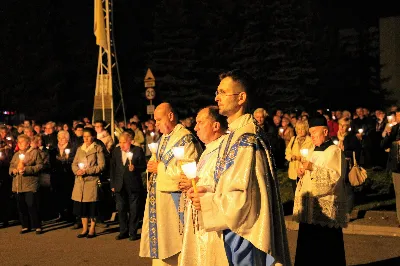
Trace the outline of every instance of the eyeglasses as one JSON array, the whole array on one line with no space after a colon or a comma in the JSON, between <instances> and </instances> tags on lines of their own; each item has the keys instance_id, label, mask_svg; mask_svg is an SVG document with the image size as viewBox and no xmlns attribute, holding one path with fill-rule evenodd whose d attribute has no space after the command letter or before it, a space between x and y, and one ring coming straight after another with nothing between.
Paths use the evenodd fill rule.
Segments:
<instances>
[{"instance_id":1,"label":"eyeglasses","mask_svg":"<svg viewBox=\"0 0 400 266\"><path fill-rule=\"evenodd\" d=\"M221 95L222 96L229 96L238 95L241 93L237 93L227 94L226 92L222 92L216 91L215 94L215 96Z\"/></svg>"}]
</instances>

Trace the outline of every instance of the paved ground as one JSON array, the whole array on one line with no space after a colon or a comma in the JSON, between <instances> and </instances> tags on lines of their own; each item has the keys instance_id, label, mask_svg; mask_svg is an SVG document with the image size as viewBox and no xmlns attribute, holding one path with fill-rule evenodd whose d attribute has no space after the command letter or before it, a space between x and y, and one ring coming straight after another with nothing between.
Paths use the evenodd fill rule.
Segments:
<instances>
[{"instance_id":1,"label":"paved ground","mask_svg":"<svg viewBox=\"0 0 400 266\"><path fill-rule=\"evenodd\" d=\"M108 229L98 228L99 237L92 239L77 239L76 235L80 231L72 230L63 223L46 225L44 228L46 232L42 235L36 235L33 233L23 235L19 235L19 225L4 229L0 229L0 265L4 266L9 265L27 266L46 265L133 265L147 266L152 264L149 259L143 259L138 257L139 245L139 241L132 242L127 240L115 241L114 238L117 235L115 225ZM388 265L400 265L400 237L389 237L350 235L345 235L345 241L347 261L348 265L369 265L373 266ZM293 259L295 253L295 249L297 236L297 231L288 231L291 254Z\"/></svg>"}]
</instances>

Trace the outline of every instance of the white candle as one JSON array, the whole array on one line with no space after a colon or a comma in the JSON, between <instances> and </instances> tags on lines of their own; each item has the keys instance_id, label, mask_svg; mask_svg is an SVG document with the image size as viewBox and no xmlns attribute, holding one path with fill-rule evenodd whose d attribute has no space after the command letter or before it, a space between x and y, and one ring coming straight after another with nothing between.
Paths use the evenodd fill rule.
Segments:
<instances>
[{"instance_id":1,"label":"white candle","mask_svg":"<svg viewBox=\"0 0 400 266\"><path fill-rule=\"evenodd\" d=\"M350 131L351 131L351 127L347 130Z\"/></svg>"},{"instance_id":2,"label":"white candle","mask_svg":"<svg viewBox=\"0 0 400 266\"><path fill-rule=\"evenodd\" d=\"M131 161L133 157L133 153L132 152L128 152L127 155L128 160Z\"/></svg>"},{"instance_id":3,"label":"white candle","mask_svg":"<svg viewBox=\"0 0 400 266\"><path fill-rule=\"evenodd\" d=\"M227 130L226 133L229 134L232 132L229 130Z\"/></svg>"},{"instance_id":4,"label":"white candle","mask_svg":"<svg viewBox=\"0 0 400 266\"><path fill-rule=\"evenodd\" d=\"M390 122L389 127L392 127L394 125L391 123Z\"/></svg>"},{"instance_id":5,"label":"white candle","mask_svg":"<svg viewBox=\"0 0 400 266\"><path fill-rule=\"evenodd\" d=\"M337 144L338 146L339 142L338 140L334 140L333 142L336 146Z\"/></svg>"},{"instance_id":6,"label":"white candle","mask_svg":"<svg viewBox=\"0 0 400 266\"><path fill-rule=\"evenodd\" d=\"M173 147L172 152L173 150L174 157L178 160L182 160L184 157L184 146L179 146L181 147Z\"/></svg>"},{"instance_id":7,"label":"white candle","mask_svg":"<svg viewBox=\"0 0 400 266\"><path fill-rule=\"evenodd\" d=\"M25 158L25 155L23 154L19 154L19 158L22 162Z\"/></svg>"},{"instance_id":8,"label":"white candle","mask_svg":"<svg viewBox=\"0 0 400 266\"><path fill-rule=\"evenodd\" d=\"M85 164L83 163L78 163L78 165L79 169L83 170L85 166Z\"/></svg>"},{"instance_id":9,"label":"white candle","mask_svg":"<svg viewBox=\"0 0 400 266\"><path fill-rule=\"evenodd\" d=\"M158 143L151 143L149 144L148 145L149 149L151 152L151 153L155 154L157 152L158 148Z\"/></svg>"},{"instance_id":10,"label":"white candle","mask_svg":"<svg viewBox=\"0 0 400 266\"><path fill-rule=\"evenodd\" d=\"M10 141L13 139L10 137L6 137L7 140Z\"/></svg>"},{"instance_id":11,"label":"white candle","mask_svg":"<svg viewBox=\"0 0 400 266\"><path fill-rule=\"evenodd\" d=\"M195 193L197 194L198 192L195 179L197 175L197 166L195 161L193 162L187 163L181 166L183 172L189 180L190 179L191 179L192 185Z\"/></svg>"},{"instance_id":12,"label":"white candle","mask_svg":"<svg viewBox=\"0 0 400 266\"><path fill-rule=\"evenodd\" d=\"M285 129L281 128L279 129L280 133L283 133L285 131L283 130Z\"/></svg>"},{"instance_id":13,"label":"white candle","mask_svg":"<svg viewBox=\"0 0 400 266\"><path fill-rule=\"evenodd\" d=\"M154 132L151 132L150 135L152 138L156 135L155 134Z\"/></svg>"},{"instance_id":14,"label":"white candle","mask_svg":"<svg viewBox=\"0 0 400 266\"><path fill-rule=\"evenodd\" d=\"M390 121L394 118L392 116L388 116L388 118L387 116L388 122L392 122Z\"/></svg>"},{"instance_id":15,"label":"white candle","mask_svg":"<svg viewBox=\"0 0 400 266\"><path fill-rule=\"evenodd\" d=\"M65 154L68 156L70 153L70 149L65 149Z\"/></svg>"},{"instance_id":16,"label":"white candle","mask_svg":"<svg viewBox=\"0 0 400 266\"><path fill-rule=\"evenodd\" d=\"M361 128L357 130L359 131L358 132L361 134L363 133L363 129Z\"/></svg>"},{"instance_id":17,"label":"white candle","mask_svg":"<svg viewBox=\"0 0 400 266\"><path fill-rule=\"evenodd\" d=\"M191 162L182 165L182 170L186 176L187 178L192 179L196 178L197 171L197 167L196 162Z\"/></svg>"},{"instance_id":18,"label":"white candle","mask_svg":"<svg viewBox=\"0 0 400 266\"><path fill-rule=\"evenodd\" d=\"M309 150L307 149L301 149L300 152L303 157L306 158L308 155Z\"/></svg>"}]
</instances>

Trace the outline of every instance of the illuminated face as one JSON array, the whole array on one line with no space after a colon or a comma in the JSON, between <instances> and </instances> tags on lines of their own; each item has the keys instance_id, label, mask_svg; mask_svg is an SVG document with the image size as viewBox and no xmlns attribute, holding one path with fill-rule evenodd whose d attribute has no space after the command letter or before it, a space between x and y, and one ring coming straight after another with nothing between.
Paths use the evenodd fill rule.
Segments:
<instances>
[{"instance_id":1,"label":"illuminated face","mask_svg":"<svg viewBox=\"0 0 400 266\"><path fill-rule=\"evenodd\" d=\"M239 104L239 97L240 93L237 89L237 84L231 77L227 77L222 79L217 89L217 94L215 98L219 108L219 113L224 116L228 117L238 112L241 106Z\"/></svg>"},{"instance_id":2,"label":"illuminated face","mask_svg":"<svg viewBox=\"0 0 400 266\"><path fill-rule=\"evenodd\" d=\"M91 145L93 143L94 137L92 136L91 135L89 132L84 132L83 135L83 140L86 145L87 146Z\"/></svg>"},{"instance_id":3,"label":"illuminated face","mask_svg":"<svg viewBox=\"0 0 400 266\"><path fill-rule=\"evenodd\" d=\"M339 124L339 131L341 134L345 134L348 130L350 127L350 125L348 124Z\"/></svg>"},{"instance_id":4,"label":"illuminated face","mask_svg":"<svg viewBox=\"0 0 400 266\"><path fill-rule=\"evenodd\" d=\"M36 126L35 124L34 129L37 134L40 134L41 130L41 126L37 125Z\"/></svg>"},{"instance_id":5,"label":"illuminated face","mask_svg":"<svg viewBox=\"0 0 400 266\"><path fill-rule=\"evenodd\" d=\"M49 125L46 125L45 128L45 133L48 135L52 134L54 131L53 127Z\"/></svg>"},{"instance_id":6,"label":"illuminated face","mask_svg":"<svg viewBox=\"0 0 400 266\"><path fill-rule=\"evenodd\" d=\"M33 131L30 129L24 129L24 134L30 137L33 137L34 135Z\"/></svg>"},{"instance_id":7,"label":"illuminated face","mask_svg":"<svg viewBox=\"0 0 400 266\"><path fill-rule=\"evenodd\" d=\"M131 140L128 138L124 136L121 136L119 140L119 143L122 151L128 152L130 149L131 144Z\"/></svg>"},{"instance_id":8,"label":"illuminated face","mask_svg":"<svg viewBox=\"0 0 400 266\"><path fill-rule=\"evenodd\" d=\"M214 134L217 128L216 125L217 123L214 121L212 119L209 115L209 111L206 107L206 109L201 110L198 114L196 118L196 125L194 129L196 131L197 135L201 141L205 144L209 143L213 140Z\"/></svg>"},{"instance_id":9,"label":"illuminated face","mask_svg":"<svg viewBox=\"0 0 400 266\"><path fill-rule=\"evenodd\" d=\"M63 125L63 130L68 131L69 130L69 126L66 124Z\"/></svg>"},{"instance_id":10,"label":"illuminated face","mask_svg":"<svg viewBox=\"0 0 400 266\"><path fill-rule=\"evenodd\" d=\"M30 143L31 142L25 139L21 138L18 141L18 146L20 150L24 151L29 147Z\"/></svg>"},{"instance_id":11,"label":"illuminated face","mask_svg":"<svg viewBox=\"0 0 400 266\"><path fill-rule=\"evenodd\" d=\"M314 145L316 146L320 146L321 144L325 142L325 140L328 135L328 129L325 127L321 126L317 126L309 129L310 134Z\"/></svg>"},{"instance_id":12,"label":"illuminated face","mask_svg":"<svg viewBox=\"0 0 400 266\"><path fill-rule=\"evenodd\" d=\"M101 123L95 123L95 130L97 133L101 133L103 131L103 127Z\"/></svg>"},{"instance_id":13,"label":"illuminated face","mask_svg":"<svg viewBox=\"0 0 400 266\"><path fill-rule=\"evenodd\" d=\"M265 118L262 112L258 112L254 114L254 117L258 123L259 127L260 126L264 125L265 119Z\"/></svg>"},{"instance_id":14,"label":"illuminated face","mask_svg":"<svg viewBox=\"0 0 400 266\"><path fill-rule=\"evenodd\" d=\"M0 136L2 139L6 138L7 132L5 129L1 129L0 132Z\"/></svg>"},{"instance_id":15,"label":"illuminated face","mask_svg":"<svg viewBox=\"0 0 400 266\"><path fill-rule=\"evenodd\" d=\"M174 127L172 122L173 120L173 116L172 112L166 112L166 110L165 108L161 108L157 109L157 107L154 113L154 118L156 121L156 126L162 134L168 134L172 131Z\"/></svg>"},{"instance_id":16,"label":"illuminated face","mask_svg":"<svg viewBox=\"0 0 400 266\"><path fill-rule=\"evenodd\" d=\"M274 116L273 119L274 124L277 126L279 126L281 122L281 118L278 116Z\"/></svg>"},{"instance_id":17,"label":"illuminated face","mask_svg":"<svg viewBox=\"0 0 400 266\"><path fill-rule=\"evenodd\" d=\"M307 134L307 132L303 126L300 126L296 128L296 130L297 136L301 137L305 137Z\"/></svg>"},{"instance_id":18,"label":"illuminated face","mask_svg":"<svg viewBox=\"0 0 400 266\"><path fill-rule=\"evenodd\" d=\"M83 128L77 128L75 131L76 136L79 137L83 136Z\"/></svg>"},{"instance_id":19,"label":"illuminated face","mask_svg":"<svg viewBox=\"0 0 400 266\"><path fill-rule=\"evenodd\" d=\"M65 134L62 134L58 136L58 142L60 145L64 145L68 143L68 139Z\"/></svg>"}]
</instances>

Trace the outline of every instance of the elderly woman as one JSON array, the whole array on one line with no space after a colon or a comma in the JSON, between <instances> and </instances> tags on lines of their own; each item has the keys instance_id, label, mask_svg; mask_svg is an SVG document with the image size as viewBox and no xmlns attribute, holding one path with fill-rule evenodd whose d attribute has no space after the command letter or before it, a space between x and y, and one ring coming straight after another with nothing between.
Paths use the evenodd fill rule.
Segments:
<instances>
[{"instance_id":1,"label":"elderly woman","mask_svg":"<svg viewBox=\"0 0 400 266\"><path fill-rule=\"evenodd\" d=\"M291 180L293 191L294 192L296 191L297 181L297 176L298 178L297 171L301 164L301 156L300 149L312 149L313 145L311 138L308 133L308 122L298 121L295 128L296 134L297 136L292 137L287 147L286 146L285 157L288 162L289 162L288 175Z\"/></svg>"},{"instance_id":2,"label":"elderly woman","mask_svg":"<svg viewBox=\"0 0 400 266\"><path fill-rule=\"evenodd\" d=\"M72 166L72 170L75 175L75 182L72 194L72 199L74 202L74 215L81 217L82 223L82 232L76 237L81 238L85 237L90 238L95 237L95 219L98 215L98 182L100 181L99 177L105 167L105 158L102 146L94 142L96 135L95 129L90 128L85 128L83 131L83 138L84 142L77 150ZM88 229L88 220L91 219L90 229Z\"/></svg>"},{"instance_id":3,"label":"elderly woman","mask_svg":"<svg viewBox=\"0 0 400 266\"><path fill-rule=\"evenodd\" d=\"M17 140L19 149L19 151L15 153L10 163L9 174L13 176L12 191L16 194L17 206L22 227L21 235L22 234L29 232L31 228L36 229L36 233L39 234L42 232L38 208L38 199L37 195L38 185L38 175L43 167L43 160L38 150L34 148L30 147L30 138L26 135L23 134L18 136Z\"/></svg>"},{"instance_id":4,"label":"elderly woman","mask_svg":"<svg viewBox=\"0 0 400 266\"><path fill-rule=\"evenodd\" d=\"M74 221L72 213L72 203L71 199L70 199L74 184L74 173L72 172L71 165L74 159L76 151L75 145L70 141L70 135L68 131L62 130L58 132L57 137L58 142L55 151L55 155L52 164L53 173L52 178L52 184L55 192L57 208L58 213L61 220Z\"/></svg>"},{"instance_id":5,"label":"elderly woman","mask_svg":"<svg viewBox=\"0 0 400 266\"><path fill-rule=\"evenodd\" d=\"M290 125L290 121L287 117L283 117L282 120L281 124L281 128L279 130L279 136L283 139L285 143L285 147L287 147L290 141L294 135L294 131L292 127Z\"/></svg>"}]
</instances>

